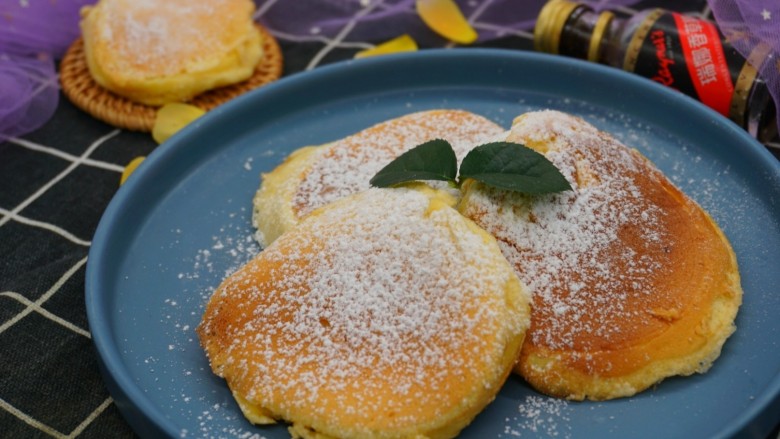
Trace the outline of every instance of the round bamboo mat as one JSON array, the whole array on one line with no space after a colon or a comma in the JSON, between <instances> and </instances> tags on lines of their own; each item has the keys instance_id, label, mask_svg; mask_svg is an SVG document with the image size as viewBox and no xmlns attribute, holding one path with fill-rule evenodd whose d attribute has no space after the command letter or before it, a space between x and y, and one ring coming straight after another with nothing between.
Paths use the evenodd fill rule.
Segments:
<instances>
[{"instance_id":1,"label":"round bamboo mat","mask_svg":"<svg viewBox=\"0 0 780 439\"><path fill-rule=\"evenodd\" d=\"M150 132L154 124L157 108L134 102L107 90L95 82L89 71L84 50L83 40L79 38L69 48L62 60L60 67L60 81L63 92L72 103L94 117L116 127L128 130ZM211 90L196 96L188 103L207 111L240 95L277 79L281 76L283 62L282 53L277 41L265 28L257 24L262 36L264 54L253 75L245 81Z\"/></svg>"}]
</instances>

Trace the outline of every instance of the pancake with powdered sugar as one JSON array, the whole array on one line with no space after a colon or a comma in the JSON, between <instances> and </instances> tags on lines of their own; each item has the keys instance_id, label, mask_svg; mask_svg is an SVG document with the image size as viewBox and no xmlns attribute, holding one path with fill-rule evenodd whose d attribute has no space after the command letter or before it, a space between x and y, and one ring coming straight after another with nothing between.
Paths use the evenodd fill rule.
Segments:
<instances>
[{"instance_id":1,"label":"pancake with powdered sugar","mask_svg":"<svg viewBox=\"0 0 780 439\"><path fill-rule=\"evenodd\" d=\"M529 296L492 237L453 209L456 199L448 193L417 184L413 188L371 189L339 200L313 212L218 287L207 306L198 333L214 372L225 379L248 420L261 425L281 420L291 423L290 432L294 437L325 438L455 437L496 395L516 361L530 319Z\"/></svg>"},{"instance_id":2,"label":"pancake with powdered sugar","mask_svg":"<svg viewBox=\"0 0 780 439\"><path fill-rule=\"evenodd\" d=\"M254 198L253 223L258 231L257 235L259 243L266 245L291 228L312 211L328 203L369 188L369 181L377 172L399 155L420 144L438 138L446 140L451 143L458 159L462 159L471 147L479 142L502 133L502 128L484 117L462 110L441 109L417 112L382 122L349 136L321 146L309 146L294 151L284 162L271 172L263 175L263 181Z\"/></svg>"},{"instance_id":3,"label":"pancake with powdered sugar","mask_svg":"<svg viewBox=\"0 0 780 439\"><path fill-rule=\"evenodd\" d=\"M574 190L551 195L533 196L493 189L472 181L466 182L459 210L497 238L504 254L533 295L532 325L515 369L539 391L564 398L601 400L632 395L668 377L706 371L720 354L721 347L732 332L742 295L736 258L725 235L706 212L671 183L649 160L581 119L555 111L539 111L518 116L504 139L523 144L542 153L560 169Z\"/></svg>"},{"instance_id":4,"label":"pancake with powdered sugar","mask_svg":"<svg viewBox=\"0 0 780 439\"><path fill-rule=\"evenodd\" d=\"M159 106L173 102L186 102L202 92L243 81L250 78L263 57L262 35L251 18L256 6L248 0L199 1L171 0L102 0L93 5L85 6L81 12L81 22L86 60L92 78L102 87L129 100L149 106Z\"/></svg>"}]
</instances>

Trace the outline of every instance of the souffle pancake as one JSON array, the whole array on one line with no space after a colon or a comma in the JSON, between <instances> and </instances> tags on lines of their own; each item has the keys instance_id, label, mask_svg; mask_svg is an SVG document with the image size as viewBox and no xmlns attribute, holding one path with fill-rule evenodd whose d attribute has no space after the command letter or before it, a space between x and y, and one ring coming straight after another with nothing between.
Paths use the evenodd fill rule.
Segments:
<instances>
[{"instance_id":1,"label":"souffle pancake","mask_svg":"<svg viewBox=\"0 0 780 439\"><path fill-rule=\"evenodd\" d=\"M439 109L413 113L382 122L347 137L319 146L304 147L295 151L280 165L271 172L264 174L262 183L254 199L253 224L258 229L257 238L261 244L268 245L281 234L295 226L298 222L312 211L340 198L369 188L369 181L382 167L404 152L424 142L438 138L447 140L452 144L458 158L462 159L471 147L479 142L502 133L504 129L484 117L463 110Z\"/></svg>"},{"instance_id":2,"label":"souffle pancake","mask_svg":"<svg viewBox=\"0 0 780 439\"><path fill-rule=\"evenodd\" d=\"M532 386L545 394L576 400L586 399L601 400L632 395L670 376L705 372L719 355L724 342L735 329L734 322L742 297L737 261L726 236L703 209L683 193L646 158L581 119L557 111L539 111L519 116L504 137L507 141L521 143L545 155L569 181L574 190L551 195L533 196L494 189L473 181L466 182L459 210L496 238L505 256L533 295L532 320L516 369Z\"/></svg>"},{"instance_id":3,"label":"souffle pancake","mask_svg":"<svg viewBox=\"0 0 780 439\"><path fill-rule=\"evenodd\" d=\"M222 86L240 82L250 77L263 56L261 34L253 22L254 3L249 0L215 0L197 1L175 0L100 0L96 5L83 7L81 25L86 59L90 74L99 85L116 94L145 105L158 106L173 102L185 102L202 92Z\"/></svg>"},{"instance_id":4,"label":"souffle pancake","mask_svg":"<svg viewBox=\"0 0 780 439\"><path fill-rule=\"evenodd\" d=\"M214 373L224 378L247 419L258 424L287 421L293 438L447 438L456 436L495 396L514 366L530 320L529 295L491 236L453 209L456 200L450 193L420 186L367 190L333 202L312 212L219 286L208 303L198 333Z\"/></svg>"}]
</instances>

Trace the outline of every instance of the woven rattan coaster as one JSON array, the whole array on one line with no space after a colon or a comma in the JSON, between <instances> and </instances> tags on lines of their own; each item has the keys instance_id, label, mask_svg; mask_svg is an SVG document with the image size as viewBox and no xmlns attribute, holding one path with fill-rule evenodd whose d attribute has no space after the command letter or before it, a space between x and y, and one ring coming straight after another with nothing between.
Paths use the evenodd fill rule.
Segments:
<instances>
[{"instance_id":1,"label":"woven rattan coaster","mask_svg":"<svg viewBox=\"0 0 780 439\"><path fill-rule=\"evenodd\" d=\"M63 58L60 67L60 81L63 92L73 104L96 118L116 127L129 130L150 132L154 124L157 108L134 102L108 91L96 83L89 72L84 49L83 41L80 37L70 47ZM283 60L280 48L274 37L260 25L257 26L262 36L264 54L263 58L250 78L242 82L208 91L194 97L189 103L207 111L240 95L277 79L281 76Z\"/></svg>"}]
</instances>

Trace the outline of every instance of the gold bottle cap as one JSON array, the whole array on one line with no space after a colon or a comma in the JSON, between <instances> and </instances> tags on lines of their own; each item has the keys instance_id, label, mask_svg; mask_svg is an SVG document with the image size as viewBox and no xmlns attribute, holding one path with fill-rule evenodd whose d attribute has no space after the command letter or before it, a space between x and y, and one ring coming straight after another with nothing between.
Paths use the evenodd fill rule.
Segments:
<instances>
[{"instance_id":1,"label":"gold bottle cap","mask_svg":"<svg viewBox=\"0 0 780 439\"><path fill-rule=\"evenodd\" d=\"M606 32L615 16L612 12L604 11L599 16L590 39L589 44L587 59L592 62L598 62L600 57L600 53L602 45L601 44Z\"/></svg>"},{"instance_id":2,"label":"gold bottle cap","mask_svg":"<svg viewBox=\"0 0 780 439\"><path fill-rule=\"evenodd\" d=\"M554 54L558 54L561 34L567 20L574 10L584 5L566 0L550 0L545 5L538 16L534 32L534 45L536 50Z\"/></svg>"}]
</instances>

